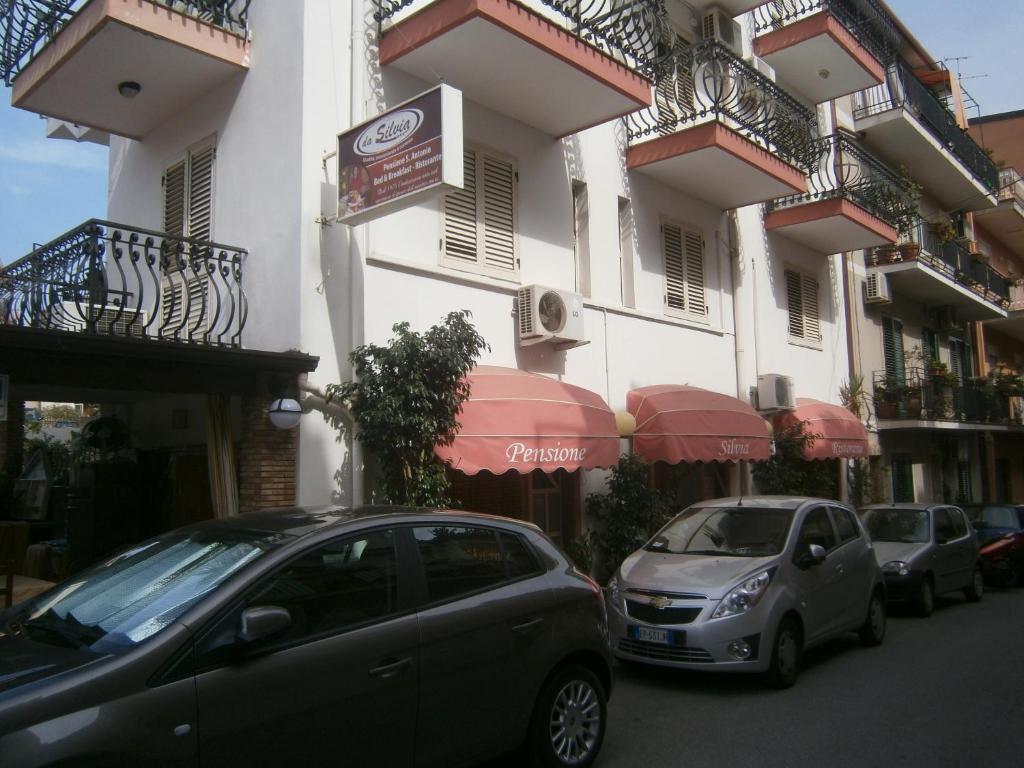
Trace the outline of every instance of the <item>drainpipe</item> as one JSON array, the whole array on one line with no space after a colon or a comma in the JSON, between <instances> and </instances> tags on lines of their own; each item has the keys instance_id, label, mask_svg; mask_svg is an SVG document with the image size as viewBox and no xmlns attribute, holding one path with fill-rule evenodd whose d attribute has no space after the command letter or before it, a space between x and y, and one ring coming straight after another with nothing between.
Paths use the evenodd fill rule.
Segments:
<instances>
[{"instance_id":1,"label":"drainpipe","mask_svg":"<svg viewBox=\"0 0 1024 768\"><path fill-rule=\"evenodd\" d=\"M750 373L748 369L748 349L753 345L754 383L760 368L757 362L756 323L756 282L745 280L747 269L753 270L753 261L746 267L738 243L737 211L733 209L727 213L727 246L732 275L735 369L737 397L745 402L749 402ZM739 462L738 482L729 492L744 495L751 493L752 487L749 462ZM752 291L754 296L748 296Z\"/></svg>"},{"instance_id":2,"label":"drainpipe","mask_svg":"<svg viewBox=\"0 0 1024 768\"><path fill-rule=\"evenodd\" d=\"M349 298L351 346L353 350L364 343L362 269L362 261L369 248L369 223L349 229ZM365 85L367 77L364 52L365 0L351 0L350 57L350 124L354 125L363 120L365 115L364 100ZM364 496L363 450L356 436L356 430L353 422L350 449L352 506L363 504Z\"/></svg>"}]
</instances>

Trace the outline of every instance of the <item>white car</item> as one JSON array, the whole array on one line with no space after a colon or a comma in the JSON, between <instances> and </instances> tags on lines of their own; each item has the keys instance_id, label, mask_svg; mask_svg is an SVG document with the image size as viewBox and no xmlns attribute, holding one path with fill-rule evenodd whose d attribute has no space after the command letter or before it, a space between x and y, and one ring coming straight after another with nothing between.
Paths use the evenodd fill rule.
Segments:
<instances>
[{"instance_id":1,"label":"white car","mask_svg":"<svg viewBox=\"0 0 1024 768\"><path fill-rule=\"evenodd\" d=\"M613 653L621 660L688 669L765 672L774 686L789 687L797 680L802 650L849 631L858 631L864 644L877 645L883 641L886 627L884 581L866 533L853 510L839 502L822 499L771 496L722 499L700 502L677 515L642 548L625 559L607 587Z\"/></svg>"}]
</instances>

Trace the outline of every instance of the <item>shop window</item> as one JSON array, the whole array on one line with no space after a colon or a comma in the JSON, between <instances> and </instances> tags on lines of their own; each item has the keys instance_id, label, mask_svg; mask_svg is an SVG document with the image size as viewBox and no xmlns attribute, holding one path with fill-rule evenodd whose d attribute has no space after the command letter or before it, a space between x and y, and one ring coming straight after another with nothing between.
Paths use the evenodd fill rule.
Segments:
<instances>
[{"instance_id":1,"label":"shop window","mask_svg":"<svg viewBox=\"0 0 1024 768\"><path fill-rule=\"evenodd\" d=\"M464 189L451 191L443 198L443 212L442 263L460 269L467 269L506 278L514 278L518 273L516 188L519 180L515 164L511 159L472 148L465 148L464 153Z\"/></svg>"},{"instance_id":2,"label":"shop window","mask_svg":"<svg viewBox=\"0 0 1024 768\"><path fill-rule=\"evenodd\" d=\"M819 307L819 289L817 277L792 269L786 269L785 274L788 308L788 333L789 339L818 345L821 341Z\"/></svg>"},{"instance_id":3,"label":"shop window","mask_svg":"<svg viewBox=\"0 0 1024 768\"><path fill-rule=\"evenodd\" d=\"M665 307L667 313L694 316L704 319L707 314L705 291L704 240L699 232L675 222L663 221L661 227L662 245L665 273Z\"/></svg>"}]
</instances>

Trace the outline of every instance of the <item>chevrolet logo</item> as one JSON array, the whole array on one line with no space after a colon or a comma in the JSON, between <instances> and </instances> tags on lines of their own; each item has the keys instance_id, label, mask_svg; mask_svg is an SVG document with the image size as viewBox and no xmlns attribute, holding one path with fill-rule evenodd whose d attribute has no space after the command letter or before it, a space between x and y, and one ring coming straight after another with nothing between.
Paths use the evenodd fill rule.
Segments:
<instances>
[{"instance_id":1,"label":"chevrolet logo","mask_svg":"<svg viewBox=\"0 0 1024 768\"><path fill-rule=\"evenodd\" d=\"M658 610L661 610L665 608L670 604L670 600L666 597L662 596L656 596L651 598L650 603L651 606Z\"/></svg>"}]
</instances>

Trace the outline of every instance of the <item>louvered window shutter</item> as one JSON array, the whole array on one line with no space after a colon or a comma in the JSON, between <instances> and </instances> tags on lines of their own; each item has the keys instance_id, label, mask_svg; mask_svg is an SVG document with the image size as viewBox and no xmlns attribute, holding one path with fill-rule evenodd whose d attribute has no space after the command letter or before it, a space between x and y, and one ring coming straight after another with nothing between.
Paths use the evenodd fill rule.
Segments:
<instances>
[{"instance_id":1,"label":"louvered window shutter","mask_svg":"<svg viewBox=\"0 0 1024 768\"><path fill-rule=\"evenodd\" d=\"M186 175L187 163L184 159L167 168L163 177L163 231L171 235L184 236L186 220Z\"/></svg>"},{"instance_id":2,"label":"louvered window shutter","mask_svg":"<svg viewBox=\"0 0 1024 768\"><path fill-rule=\"evenodd\" d=\"M477 234L478 230L476 153L471 150L464 150L464 189L451 191L444 198L444 256L458 262L477 263Z\"/></svg>"},{"instance_id":3,"label":"louvered window shutter","mask_svg":"<svg viewBox=\"0 0 1024 768\"><path fill-rule=\"evenodd\" d=\"M191 238L207 241L212 240L213 184L213 171L215 151L211 144L199 150L189 156L188 211L188 227L187 234Z\"/></svg>"},{"instance_id":4,"label":"louvered window shutter","mask_svg":"<svg viewBox=\"0 0 1024 768\"><path fill-rule=\"evenodd\" d=\"M804 311L802 285L800 273L786 269L785 273L788 304L788 332L791 337L804 338Z\"/></svg>"},{"instance_id":5,"label":"louvered window shutter","mask_svg":"<svg viewBox=\"0 0 1024 768\"><path fill-rule=\"evenodd\" d=\"M957 378L960 384L963 384L964 374L964 345L962 341L954 339L950 339L949 345L950 353L950 362L949 369Z\"/></svg>"},{"instance_id":6,"label":"louvered window shutter","mask_svg":"<svg viewBox=\"0 0 1024 768\"><path fill-rule=\"evenodd\" d=\"M802 275L804 339L812 341L821 341L818 298L818 283L816 279L807 275Z\"/></svg>"},{"instance_id":7,"label":"louvered window shutter","mask_svg":"<svg viewBox=\"0 0 1024 768\"><path fill-rule=\"evenodd\" d=\"M893 318L883 317L882 323L883 335L883 354L886 372L887 376L893 377L902 382L905 378L902 329L902 322Z\"/></svg>"},{"instance_id":8,"label":"louvered window shutter","mask_svg":"<svg viewBox=\"0 0 1024 768\"><path fill-rule=\"evenodd\" d=\"M706 314L704 279L703 237L699 234L687 231L684 238L685 252L686 284L686 295L687 311L702 315Z\"/></svg>"},{"instance_id":9,"label":"louvered window shutter","mask_svg":"<svg viewBox=\"0 0 1024 768\"><path fill-rule=\"evenodd\" d=\"M685 264L683 252L683 234L681 228L673 224L662 223L663 252L665 265L666 289L665 303L668 308L682 311L686 311L686 293Z\"/></svg>"},{"instance_id":10,"label":"louvered window shutter","mask_svg":"<svg viewBox=\"0 0 1024 768\"><path fill-rule=\"evenodd\" d=\"M490 268L506 271L515 271L514 191L515 173L512 163L483 155L483 209L481 218L484 230L483 257L484 265Z\"/></svg>"}]
</instances>

